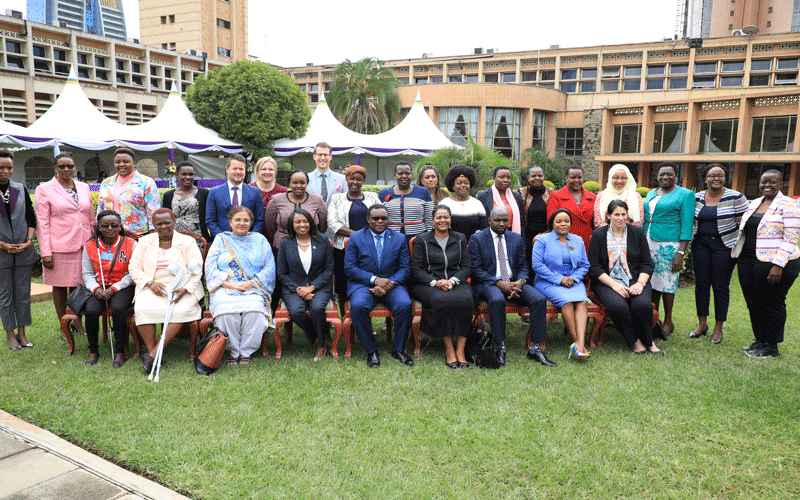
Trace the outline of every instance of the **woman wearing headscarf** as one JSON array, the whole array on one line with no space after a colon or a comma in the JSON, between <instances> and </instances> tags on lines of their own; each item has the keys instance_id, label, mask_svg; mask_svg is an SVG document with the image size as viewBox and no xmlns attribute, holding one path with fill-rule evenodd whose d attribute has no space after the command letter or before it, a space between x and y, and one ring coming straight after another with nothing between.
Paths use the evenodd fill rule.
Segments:
<instances>
[{"instance_id":1,"label":"woman wearing headscarf","mask_svg":"<svg viewBox=\"0 0 800 500\"><path fill-rule=\"evenodd\" d=\"M620 164L616 164L611 167L606 188L597 195L594 207L594 224L595 228L607 225L607 207L612 200L624 200L630 209L628 213L628 223L638 227L642 227L644 210L643 201L636 189L636 182L627 166Z\"/></svg>"}]
</instances>

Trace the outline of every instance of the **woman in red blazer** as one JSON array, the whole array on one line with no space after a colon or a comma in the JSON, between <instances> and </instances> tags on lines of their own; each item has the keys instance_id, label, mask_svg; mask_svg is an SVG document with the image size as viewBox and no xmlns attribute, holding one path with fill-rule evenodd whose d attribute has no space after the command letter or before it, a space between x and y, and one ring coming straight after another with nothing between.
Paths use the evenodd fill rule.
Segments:
<instances>
[{"instance_id":1,"label":"woman in red blazer","mask_svg":"<svg viewBox=\"0 0 800 500\"><path fill-rule=\"evenodd\" d=\"M547 206L547 219L559 208L565 208L572 216L573 220L571 232L581 237L584 241L587 252L593 229L593 214L596 195L583 188L583 168L578 165L568 166L565 174L566 186L552 193Z\"/></svg>"}]
</instances>

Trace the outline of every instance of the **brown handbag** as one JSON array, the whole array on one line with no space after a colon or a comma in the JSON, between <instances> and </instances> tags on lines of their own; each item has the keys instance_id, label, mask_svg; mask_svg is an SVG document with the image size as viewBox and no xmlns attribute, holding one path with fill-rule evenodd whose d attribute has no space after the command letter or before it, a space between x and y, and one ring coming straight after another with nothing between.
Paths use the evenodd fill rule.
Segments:
<instances>
[{"instance_id":1,"label":"brown handbag","mask_svg":"<svg viewBox=\"0 0 800 500\"><path fill-rule=\"evenodd\" d=\"M201 341L199 346L197 355L194 360L196 371L200 374L208 376L215 372L220 366L224 355L228 340L228 336L223 331L209 332Z\"/></svg>"}]
</instances>

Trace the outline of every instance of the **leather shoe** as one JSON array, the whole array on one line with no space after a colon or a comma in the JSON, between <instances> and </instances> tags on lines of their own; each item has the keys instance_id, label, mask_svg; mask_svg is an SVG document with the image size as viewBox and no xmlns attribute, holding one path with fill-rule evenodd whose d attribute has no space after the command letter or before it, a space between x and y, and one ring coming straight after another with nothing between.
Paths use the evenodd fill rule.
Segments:
<instances>
[{"instance_id":1,"label":"leather shoe","mask_svg":"<svg viewBox=\"0 0 800 500\"><path fill-rule=\"evenodd\" d=\"M498 349L497 351L498 361L501 367L502 367L506 365L506 351L502 350L503 349Z\"/></svg>"},{"instance_id":2,"label":"leather shoe","mask_svg":"<svg viewBox=\"0 0 800 500\"><path fill-rule=\"evenodd\" d=\"M152 371L153 366L155 358L146 352L141 355L141 360L144 371L148 374Z\"/></svg>"},{"instance_id":3,"label":"leather shoe","mask_svg":"<svg viewBox=\"0 0 800 500\"><path fill-rule=\"evenodd\" d=\"M91 366L95 365L98 362L99 358L99 354L97 353L90 353L89 357L88 358L85 363L86 365Z\"/></svg>"},{"instance_id":4,"label":"leather shoe","mask_svg":"<svg viewBox=\"0 0 800 500\"><path fill-rule=\"evenodd\" d=\"M408 366L414 366L414 360L403 351L393 350L391 356L398 360L402 363Z\"/></svg>"},{"instance_id":5,"label":"leather shoe","mask_svg":"<svg viewBox=\"0 0 800 500\"><path fill-rule=\"evenodd\" d=\"M528 359L536 361L545 366L551 367L555 367L556 363L553 362L546 357L543 351L539 350L533 352L529 351L527 355Z\"/></svg>"},{"instance_id":6,"label":"leather shoe","mask_svg":"<svg viewBox=\"0 0 800 500\"><path fill-rule=\"evenodd\" d=\"M368 367L373 368L380 366L380 361L377 350L373 352L368 354L367 355L367 363Z\"/></svg>"}]
</instances>

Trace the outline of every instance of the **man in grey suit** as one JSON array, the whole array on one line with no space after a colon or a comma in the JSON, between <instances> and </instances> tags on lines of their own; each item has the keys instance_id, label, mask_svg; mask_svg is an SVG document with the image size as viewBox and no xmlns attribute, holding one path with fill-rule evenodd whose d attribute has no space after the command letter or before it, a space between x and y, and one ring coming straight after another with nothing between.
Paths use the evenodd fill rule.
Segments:
<instances>
[{"instance_id":1,"label":"man in grey suit","mask_svg":"<svg viewBox=\"0 0 800 500\"><path fill-rule=\"evenodd\" d=\"M316 164L316 169L309 174L310 181L306 191L312 193L322 196L328 206L333 194L347 192L347 183L344 175L331 171L329 167L332 157L332 148L327 142L319 142L315 147L313 157Z\"/></svg>"}]
</instances>

